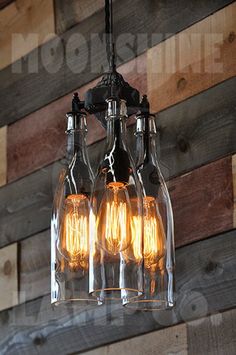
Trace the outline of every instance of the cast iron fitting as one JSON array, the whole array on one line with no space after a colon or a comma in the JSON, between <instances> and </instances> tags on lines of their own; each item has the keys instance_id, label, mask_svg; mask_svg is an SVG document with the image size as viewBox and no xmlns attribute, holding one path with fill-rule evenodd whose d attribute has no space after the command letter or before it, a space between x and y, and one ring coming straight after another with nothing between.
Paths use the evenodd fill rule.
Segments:
<instances>
[{"instance_id":1,"label":"cast iron fitting","mask_svg":"<svg viewBox=\"0 0 236 355\"><path fill-rule=\"evenodd\" d=\"M106 100L107 104L107 108L106 117L107 120L112 119L128 118L127 111L126 101L127 100L110 98Z\"/></svg>"}]
</instances>

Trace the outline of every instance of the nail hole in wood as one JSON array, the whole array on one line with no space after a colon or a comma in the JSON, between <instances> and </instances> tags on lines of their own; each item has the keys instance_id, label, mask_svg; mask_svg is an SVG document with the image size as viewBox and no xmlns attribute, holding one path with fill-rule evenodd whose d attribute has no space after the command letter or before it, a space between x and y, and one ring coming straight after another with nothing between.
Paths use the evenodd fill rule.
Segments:
<instances>
[{"instance_id":1,"label":"nail hole in wood","mask_svg":"<svg viewBox=\"0 0 236 355\"><path fill-rule=\"evenodd\" d=\"M177 89L182 90L186 87L187 81L187 80L183 77L179 79L177 83Z\"/></svg>"},{"instance_id":2,"label":"nail hole in wood","mask_svg":"<svg viewBox=\"0 0 236 355\"><path fill-rule=\"evenodd\" d=\"M33 341L34 345L38 346L42 346L46 341L46 338L42 336L38 336L36 337L35 337Z\"/></svg>"},{"instance_id":3,"label":"nail hole in wood","mask_svg":"<svg viewBox=\"0 0 236 355\"><path fill-rule=\"evenodd\" d=\"M9 276L11 274L12 270L12 265L10 261L11 260L7 260L4 264L3 269L4 274L7 276Z\"/></svg>"},{"instance_id":4,"label":"nail hole in wood","mask_svg":"<svg viewBox=\"0 0 236 355\"><path fill-rule=\"evenodd\" d=\"M189 144L188 143L185 139L181 138L180 138L177 143L180 150L180 151L184 153L188 151L189 147Z\"/></svg>"},{"instance_id":5,"label":"nail hole in wood","mask_svg":"<svg viewBox=\"0 0 236 355\"><path fill-rule=\"evenodd\" d=\"M231 43L235 40L235 36L236 36L234 31L231 31L229 34L228 39L229 43Z\"/></svg>"}]
</instances>

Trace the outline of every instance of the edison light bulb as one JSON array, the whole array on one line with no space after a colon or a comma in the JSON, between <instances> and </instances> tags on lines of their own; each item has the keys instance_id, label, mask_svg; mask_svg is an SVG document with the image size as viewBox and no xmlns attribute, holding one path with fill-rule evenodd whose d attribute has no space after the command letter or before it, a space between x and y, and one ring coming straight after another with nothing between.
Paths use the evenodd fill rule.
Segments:
<instances>
[{"instance_id":1,"label":"edison light bulb","mask_svg":"<svg viewBox=\"0 0 236 355\"><path fill-rule=\"evenodd\" d=\"M131 242L131 229L129 221L130 215L130 206L129 199L126 187L124 183L118 182L110 182L107 186L101 205L98 216L97 225L97 231L99 238L99 242L104 250L105 250L110 254L115 255L124 250L128 248Z\"/></svg>"},{"instance_id":2,"label":"edison light bulb","mask_svg":"<svg viewBox=\"0 0 236 355\"><path fill-rule=\"evenodd\" d=\"M154 197L148 196L143 198L144 220L143 222L144 226L144 244L143 248L144 260L144 264L146 268L152 268L153 270L154 265L158 265L158 261L165 255L165 238L166 240L162 219L159 213L157 204Z\"/></svg>"},{"instance_id":3,"label":"edison light bulb","mask_svg":"<svg viewBox=\"0 0 236 355\"><path fill-rule=\"evenodd\" d=\"M65 201L65 208L62 222L61 226L60 241L59 247L62 254L68 261L69 265L72 269L80 268L84 269L88 269L89 243L89 203L88 199L85 195L81 194L76 195L74 194L68 196Z\"/></svg>"}]
</instances>

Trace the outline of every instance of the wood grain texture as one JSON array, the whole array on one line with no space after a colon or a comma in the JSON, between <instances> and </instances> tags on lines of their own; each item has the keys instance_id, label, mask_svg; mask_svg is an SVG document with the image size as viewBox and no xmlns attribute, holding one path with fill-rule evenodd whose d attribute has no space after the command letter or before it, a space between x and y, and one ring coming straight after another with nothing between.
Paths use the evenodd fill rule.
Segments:
<instances>
[{"instance_id":1,"label":"wood grain texture","mask_svg":"<svg viewBox=\"0 0 236 355\"><path fill-rule=\"evenodd\" d=\"M134 355L132 354L140 355L144 355L149 354L153 355L158 353L160 355L175 354L188 355L188 350L187 337L186 326L184 323L179 325L157 331L120 342L102 347L86 352L81 353L87 355L115 355L119 354Z\"/></svg>"},{"instance_id":2,"label":"wood grain texture","mask_svg":"<svg viewBox=\"0 0 236 355\"><path fill-rule=\"evenodd\" d=\"M0 13L0 44L1 54L0 69L2 69L24 56L42 44L55 36L53 4L53 0L17 0L3 9Z\"/></svg>"},{"instance_id":3,"label":"wood grain texture","mask_svg":"<svg viewBox=\"0 0 236 355\"><path fill-rule=\"evenodd\" d=\"M7 174L7 126L0 128L0 187L6 184Z\"/></svg>"},{"instance_id":4,"label":"wood grain texture","mask_svg":"<svg viewBox=\"0 0 236 355\"><path fill-rule=\"evenodd\" d=\"M234 207L233 224L234 228L236 228L236 155L233 155L232 160L232 167L233 183L233 189L234 203Z\"/></svg>"},{"instance_id":5,"label":"wood grain texture","mask_svg":"<svg viewBox=\"0 0 236 355\"><path fill-rule=\"evenodd\" d=\"M188 174L177 178L169 182L169 187L174 210L175 232L175 243L177 247L214 235L233 228L233 201L232 170L232 163L231 156L223 159L197 169ZM20 288L23 296L27 300L49 293L50 281L49 283L50 267L50 236L48 231L34 236L21 242L21 252L20 257L21 263ZM49 216L45 223L45 228L49 227ZM20 239L20 234L17 235L18 239ZM34 213L38 216L37 211ZM22 227L19 225L18 230ZM51 203L49 199L48 205Z\"/></svg>"},{"instance_id":6,"label":"wood grain texture","mask_svg":"<svg viewBox=\"0 0 236 355\"><path fill-rule=\"evenodd\" d=\"M18 284L17 261L17 242L11 245L4 248L0 249L0 296L1 294L0 301L0 311L5 309L10 308L18 304Z\"/></svg>"},{"instance_id":7,"label":"wood grain texture","mask_svg":"<svg viewBox=\"0 0 236 355\"><path fill-rule=\"evenodd\" d=\"M26 239L20 242L19 261L20 270L19 277L20 289L19 298L19 302L21 303L50 293L50 230L47 230L32 237Z\"/></svg>"},{"instance_id":8,"label":"wood grain texture","mask_svg":"<svg viewBox=\"0 0 236 355\"><path fill-rule=\"evenodd\" d=\"M199 323L199 321L194 321L187 323L188 345L189 350L187 354L192 355L207 354L211 355L215 354L219 355L223 354L226 355L230 355L235 354L236 350L236 329L235 325L236 321L236 309L235 309L224 312L202 319Z\"/></svg>"},{"instance_id":9,"label":"wood grain texture","mask_svg":"<svg viewBox=\"0 0 236 355\"><path fill-rule=\"evenodd\" d=\"M66 125L65 113L71 110L71 106L72 92L39 110L14 123L8 127L7 147L8 151L8 182L15 180L47 165L63 157L65 152L66 137L65 133ZM146 78L146 55L144 54L121 66L119 71L123 74L130 84L138 88L143 94L147 91ZM90 114L87 119L88 126L87 143L89 145L105 137L105 131L96 118ZM84 93L91 87L95 85L97 81L93 82L78 89L80 98L84 99Z\"/></svg>"},{"instance_id":10,"label":"wood grain texture","mask_svg":"<svg viewBox=\"0 0 236 355\"><path fill-rule=\"evenodd\" d=\"M167 178L176 175L180 171L185 172L219 158L228 154L236 152L236 127L235 123L236 107L236 78L232 78L184 101L159 113L157 117L157 128L159 132L159 141L160 145L159 152L159 157L163 170L164 174Z\"/></svg>"},{"instance_id":11,"label":"wood grain texture","mask_svg":"<svg viewBox=\"0 0 236 355\"><path fill-rule=\"evenodd\" d=\"M63 33L78 23L84 20L99 10L104 8L104 0L89 0L83 1L79 0L54 0L55 7L56 25L56 33L59 34Z\"/></svg>"},{"instance_id":12,"label":"wood grain texture","mask_svg":"<svg viewBox=\"0 0 236 355\"><path fill-rule=\"evenodd\" d=\"M102 36L104 32L104 13L100 11L90 17L62 35L62 41L56 38L30 53L24 62L18 61L0 72L0 87L1 125L9 124L19 119L62 96L100 76L103 68L107 68L107 62L104 47L97 36L91 36L91 32ZM119 37L117 44L118 65L132 59L145 51L149 47L157 44L172 34L180 31L223 7L232 2L228 0L211 0L207 3L203 0L198 1L198 6L190 7L187 0L181 2L174 0L170 3L166 2L159 3L151 1L144 2L140 0L122 0L114 2L114 11L115 15L114 25ZM138 33L146 33L148 40L136 41L134 36ZM35 58L39 58L37 71L34 67ZM164 34L162 36L152 36L156 33ZM91 54L88 58L88 48L91 49ZM32 72L29 76L29 62ZM77 38L80 33L80 40Z\"/></svg>"},{"instance_id":13,"label":"wood grain texture","mask_svg":"<svg viewBox=\"0 0 236 355\"><path fill-rule=\"evenodd\" d=\"M169 184L169 189L173 206L173 210L175 223L175 241L178 247L192 242L233 228L234 201L233 192L232 165L232 157L227 157L197 169L189 173L170 181Z\"/></svg>"},{"instance_id":14,"label":"wood grain texture","mask_svg":"<svg viewBox=\"0 0 236 355\"><path fill-rule=\"evenodd\" d=\"M236 230L178 249L176 253L176 266L177 305L172 312L136 312L131 314L126 310L117 305L113 307L107 306L91 309L78 305L74 308L59 307L51 308L49 297L38 298L38 299L0 313L1 332L0 337L1 350L10 355L18 353L35 354L46 354L55 353L59 355L63 354L80 352L152 331L183 321L188 321L204 317L208 314L212 314L229 309L236 306L236 278L235 273L236 261L235 257L236 247Z\"/></svg>"},{"instance_id":15,"label":"wood grain texture","mask_svg":"<svg viewBox=\"0 0 236 355\"><path fill-rule=\"evenodd\" d=\"M236 75L236 3L234 3L217 12L147 51L147 63L148 93L152 110L153 112L157 112L198 93L216 84Z\"/></svg>"}]
</instances>

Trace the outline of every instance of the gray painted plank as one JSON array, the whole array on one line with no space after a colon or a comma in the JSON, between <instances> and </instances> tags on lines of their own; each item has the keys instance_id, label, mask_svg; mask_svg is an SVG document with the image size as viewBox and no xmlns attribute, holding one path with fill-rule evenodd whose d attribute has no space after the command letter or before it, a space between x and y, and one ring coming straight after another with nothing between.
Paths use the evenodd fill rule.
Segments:
<instances>
[{"instance_id":1,"label":"gray painted plank","mask_svg":"<svg viewBox=\"0 0 236 355\"><path fill-rule=\"evenodd\" d=\"M28 54L23 62L20 60L0 71L0 99L1 115L0 126L11 123L32 112L73 90L84 85L100 75L103 67L107 66L104 48L100 43L96 34L102 35L104 31L104 14L101 10L62 35L62 42L59 36ZM228 0L214 0L206 1L202 0L190 7L187 0L180 1L174 0L165 2L134 0L121 0L114 3L115 20L114 18L115 32L120 36L117 44L118 64L124 63L145 51L148 47L153 46L168 37L180 31L232 2ZM136 41L135 34L147 34L148 40ZM80 40L82 35L85 40Z\"/></svg>"},{"instance_id":2,"label":"gray painted plank","mask_svg":"<svg viewBox=\"0 0 236 355\"><path fill-rule=\"evenodd\" d=\"M232 308L236 306L236 277L235 273L236 263L235 255L236 251L236 230L181 248L177 250L176 288L177 304L175 309L170 312L147 312L141 313L135 312L130 315L130 311L123 309L118 305L111 308L110 306L90 309L80 305L72 309L62 307L52 308L48 296L35 300L0 313L1 332L0 337L0 346L3 352L9 355L22 354L65 354L87 350L120 340L175 324L184 321L189 321Z\"/></svg>"},{"instance_id":3,"label":"gray painted plank","mask_svg":"<svg viewBox=\"0 0 236 355\"><path fill-rule=\"evenodd\" d=\"M188 354L191 355L207 354L208 355L232 355L236 353L236 309L233 309L226 312L216 314L209 317L205 318L200 321L193 321L187 324L188 350Z\"/></svg>"}]
</instances>

